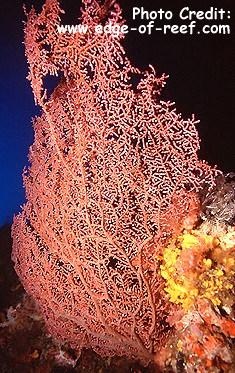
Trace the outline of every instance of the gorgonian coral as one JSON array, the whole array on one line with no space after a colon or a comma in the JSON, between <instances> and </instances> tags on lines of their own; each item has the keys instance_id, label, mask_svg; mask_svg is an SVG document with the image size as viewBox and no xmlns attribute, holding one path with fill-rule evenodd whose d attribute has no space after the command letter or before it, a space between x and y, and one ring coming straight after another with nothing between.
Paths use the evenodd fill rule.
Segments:
<instances>
[{"instance_id":1,"label":"gorgonian coral","mask_svg":"<svg viewBox=\"0 0 235 373\"><path fill-rule=\"evenodd\" d=\"M198 201L197 193L205 185L212 185L214 178L212 169L204 162L199 161L197 155L199 141L194 117L185 121L176 111L172 103L160 101L160 92L165 83L165 76L158 77L152 67L143 72L132 66L121 45L123 35L96 33L94 29L97 24L123 23L119 6L115 1L107 1L102 5L95 1L84 0L80 22L89 26L87 33L61 34L57 32L61 11L57 0L47 0L39 16L33 8L28 14L25 29L25 45L29 68L29 77L36 102L41 106L42 114L34 120L35 139L30 151L30 166L24 174L27 201L21 213L15 218L12 232L14 240L13 255L16 270L25 288L39 304L51 334L77 348L90 347L102 355L127 355L148 362L162 343L169 330L166 318L170 305L163 295L164 281L161 276L156 256L166 244L168 239L176 235L191 213L197 211ZM60 76L60 81L51 95L47 94L44 84L47 75Z\"/></svg>"}]
</instances>

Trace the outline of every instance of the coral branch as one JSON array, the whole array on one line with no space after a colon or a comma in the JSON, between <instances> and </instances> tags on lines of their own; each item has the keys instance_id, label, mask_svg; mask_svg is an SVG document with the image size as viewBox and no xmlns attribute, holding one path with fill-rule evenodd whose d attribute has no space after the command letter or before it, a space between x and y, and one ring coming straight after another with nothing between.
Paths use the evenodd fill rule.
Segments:
<instances>
[{"instance_id":1,"label":"coral branch","mask_svg":"<svg viewBox=\"0 0 235 373\"><path fill-rule=\"evenodd\" d=\"M94 29L98 22L123 24L120 8L115 1L106 1L103 6L95 1L84 0L81 22L89 26L87 33L58 33L61 10L57 0L47 0L39 16L33 9L28 13L25 28L25 45L29 68L29 76L36 103L42 107L42 115L34 120L35 137L29 156L31 165L24 175L27 201L22 212L15 218L12 232L14 239L13 258L16 270L25 288L33 297L41 308L50 331L55 337L67 341L75 348L90 347L102 355L125 355L148 362L169 333L169 326L166 321L170 305L162 294L164 283L155 258L167 240L178 233L185 219L198 204L198 192L204 185L211 186L214 180L214 171L204 162L198 161L197 154L199 143L195 118L184 120L176 111L172 103L159 100L160 92L165 83L165 76L158 77L152 67L143 72L131 66L121 45L123 35L101 34L95 33ZM51 95L46 92L45 78L49 75L62 77ZM138 80L137 87L132 81Z\"/></svg>"}]
</instances>

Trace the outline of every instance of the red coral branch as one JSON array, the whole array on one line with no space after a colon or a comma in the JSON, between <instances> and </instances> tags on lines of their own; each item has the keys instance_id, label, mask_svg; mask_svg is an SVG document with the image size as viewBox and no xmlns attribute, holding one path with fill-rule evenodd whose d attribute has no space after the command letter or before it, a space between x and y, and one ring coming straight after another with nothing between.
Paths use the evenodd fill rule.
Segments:
<instances>
[{"instance_id":1,"label":"red coral branch","mask_svg":"<svg viewBox=\"0 0 235 373\"><path fill-rule=\"evenodd\" d=\"M82 23L90 26L86 34L58 34L57 27L60 22L60 10L57 0L47 0L41 13L37 16L33 9L29 12L25 29L26 54L29 65L29 76L36 102L42 107L42 115L34 121L35 139L30 151L31 166L25 173L24 178L27 200L22 212L15 218L13 229L14 244L13 255L16 270L25 288L34 298L41 308L50 331L54 336L67 341L76 348L91 347L102 355L128 355L148 363L170 329L165 321L169 307L162 294L162 281L158 271L154 253L161 248L161 243L179 230L192 204L197 204L197 193L203 185L213 183L213 172L207 164L198 160L197 155L199 141L194 117L185 121L176 111L172 103L159 100L160 92L165 83L165 77L157 77L153 68L143 72L131 66L120 43L123 36L117 37L93 32L96 24L102 21L122 24L121 12L116 2L106 1L103 7L96 1L83 0ZM47 93L43 83L47 74L64 76L50 97ZM133 77L140 80L136 88L132 83Z\"/></svg>"}]
</instances>

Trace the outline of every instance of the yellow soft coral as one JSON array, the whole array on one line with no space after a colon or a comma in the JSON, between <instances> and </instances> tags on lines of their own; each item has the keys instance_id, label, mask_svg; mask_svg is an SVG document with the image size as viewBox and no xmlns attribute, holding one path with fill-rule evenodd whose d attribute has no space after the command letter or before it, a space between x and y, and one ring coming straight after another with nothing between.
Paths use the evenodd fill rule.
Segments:
<instances>
[{"instance_id":1,"label":"yellow soft coral","mask_svg":"<svg viewBox=\"0 0 235 373\"><path fill-rule=\"evenodd\" d=\"M192 247L199 246L200 244L200 240L195 235L185 232L181 237L180 235L180 239L181 249L191 249Z\"/></svg>"},{"instance_id":2,"label":"yellow soft coral","mask_svg":"<svg viewBox=\"0 0 235 373\"><path fill-rule=\"evenodd\" d=\"M181 279L175 278L176 268L176 264L181 252L180 249L173 246L170 246L165 249L163 256L163 263L160 267L162 277L166 280L166 285L165 290L168 294L170 301L177 304L182 304L184 308L189 307L193 301L195 296L198 294L197 289L193 288L189 279L183 276Z\"/></svg>"},{"instance_id":3,"label":"yellow soft coral","mask_svg":"<svg viewBox=\"0 0 235 373\"><path fill-rule=\"evenodd\" d=\"M217 237L209 234L206 234L199 230L186 231L182 234L163 251L160 268L160 272L166 283L165 290L168 295L169 300L175 304L179 304L186 310L192 307L197 297L209 299L215 305L220 305L224 293L233 288L234 277L235 273L235 258L234 254L235 246L235 231L234 229L229 232ZM191 265L198 259L195 266Z\"/></svg>"}]
</instances>

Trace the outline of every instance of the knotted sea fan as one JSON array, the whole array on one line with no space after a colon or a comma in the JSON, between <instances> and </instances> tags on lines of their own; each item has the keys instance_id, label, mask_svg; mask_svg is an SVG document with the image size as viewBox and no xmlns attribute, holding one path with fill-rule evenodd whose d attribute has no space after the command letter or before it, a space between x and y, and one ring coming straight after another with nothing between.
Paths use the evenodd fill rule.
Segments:
<instances>
[{"instance_id":1,"label":"knotted sea fan","mask_svg":"<svg viewBox=\"0 0 235 373\"><path fill-rule=\"evenodd\" d=\"M189 212L197 203L197 193L204 185L213 183L213 172L208 165L199 161L196 154L199 147L199 141L194 118L186 120L176 113L172 103L160 101L160 91L165 82L165 76L157 77L152 67L143 72L132 66L121 45L122 36L94 32L97 24L123 24L120 8L115 2L106 1L102 6L96 1L83 0L81 23L88 26L87 32L71 34L58 32L61 11L57 0L47 0L40 15L32 9L28 14L25 29L25 43L30 72L29 76L36 102L42 107L42 115L34 120L35 139L30 151L30 167L24 174L27 202L13 223L13 258L16 270L27 292L31 294L40 307L50 331L55 337L66 341L74 348L90 347L103 356L124 355L148 362L161 344L169 330L166 319L169 306L163 294L163 284L155 258L168 239L178 232ZM60 77L58 85L49 97L44 87L44 79L48 74Z\"/></svg>"}]
</instances>

